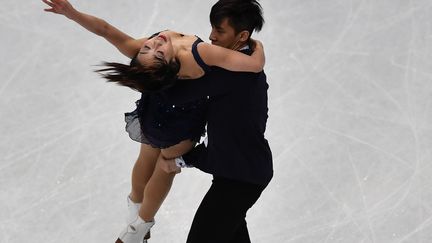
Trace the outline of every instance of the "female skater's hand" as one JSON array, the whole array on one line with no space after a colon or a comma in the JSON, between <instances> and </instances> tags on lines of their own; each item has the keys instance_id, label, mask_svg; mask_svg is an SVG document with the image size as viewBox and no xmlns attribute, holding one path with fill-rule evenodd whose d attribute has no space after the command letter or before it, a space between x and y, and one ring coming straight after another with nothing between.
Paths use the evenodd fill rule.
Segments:
<instances>
[{"instance_id":1,"label":"female skater's hand","mask_svg":"<svg viewBox=\"0 0 432 243\"><path fill-rule=\"evenodd\" d=\"M250 38L250 48L254 51L258 49L258 50L263 52L263 45L261 41L254 39Z\"/></svg>"},{"instance_id":2,"label":"female skater's hand","mask_svg":"<svg viewBox=\"0 0 432 243\"><path fill-rule=\"evenodd\" d=\"M51 8L44 9L45 11L63 15L69 18L70 19L72 19L74 14L77 12L70 3L66 0L42 0L44 3L51 7Z\"/></svg>"},{"instance_id":3,"label":"female skater's hand","mask_svg":"<svg viewBox=\"0 0 432 243\"><path fill-rule=\"evenodd\" d=\"M258 40L250 38L250 46L253 51L252 55L253 57L258 59L261 63L263 68L264 68L265 62L265 57L264 48L262 42Z\"/></svg>"}]
</instances>

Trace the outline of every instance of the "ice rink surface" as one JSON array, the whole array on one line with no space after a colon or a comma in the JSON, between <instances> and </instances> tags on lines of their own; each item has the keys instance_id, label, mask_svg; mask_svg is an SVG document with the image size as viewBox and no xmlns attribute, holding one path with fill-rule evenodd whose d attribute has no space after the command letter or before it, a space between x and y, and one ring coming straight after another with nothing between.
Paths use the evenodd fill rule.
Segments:
<instances>
[{"instance_id":1,"label":"ice rink surface","mask_svg":"<svg viewBox=\"0 0 432 243\"><path fill-rule=\"evenodd\" d=\"M432 0L262 0L266 22L263 31L255 36L264 42L267 58L266 69L269 85L269 117L266 136L270 143L274 158L274 178L258 202L248 213L250 233L253 243L388 243L432 243ZM123 225L127 194L130 188L130 173L140 145L130 140L124 130L124 113L133 110L139 94L129 89L106 83L92 72L101 61L128 62L126 58L102 38L95 36L64 17L43 12L44 4L39 0L15 1L1 0L0 19L0 77L0 243L50 242L55 243L89 242L96 243L114 242ZM73 0L76 9L101 17L134 37L143 37L163 29L171 29L197 35L207 41L210 30L208 14L215 1L181 0L131 1ZM194 213L211 180L211 176L189 168L177 176L171 192L156 218L157 224L153 229L151 243L185 242Z\"/></svg>"}]
</instances>

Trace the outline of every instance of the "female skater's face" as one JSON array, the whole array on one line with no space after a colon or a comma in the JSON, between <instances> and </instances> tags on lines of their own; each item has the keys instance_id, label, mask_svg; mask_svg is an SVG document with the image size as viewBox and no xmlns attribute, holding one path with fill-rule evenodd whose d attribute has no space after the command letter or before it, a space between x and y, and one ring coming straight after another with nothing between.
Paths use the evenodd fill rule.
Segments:
<instances>
[{"instance_id":1,"label":"female skater's face","mask_svg":"<svg viewBox=\"0 0 432 243\"><path fill-rule=\"evenodd\" d=\"M153 62L157 59L166 61L168 63L175 58L174 51L170 36L164 35L162 31L159 35L147 40L143 45L140 50L138 54L137 59L140 63L144 63Z\"/></svg>"}]
</instances>

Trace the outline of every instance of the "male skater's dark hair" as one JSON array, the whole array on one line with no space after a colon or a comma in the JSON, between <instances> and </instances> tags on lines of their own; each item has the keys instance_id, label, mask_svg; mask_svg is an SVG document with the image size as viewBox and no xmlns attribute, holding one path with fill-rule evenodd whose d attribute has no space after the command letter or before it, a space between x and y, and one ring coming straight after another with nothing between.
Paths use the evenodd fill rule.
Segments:
<instances>
[{"instance_id":1,"label":"male skater's dark hair","mask_svg":"<svg viewBox=\"0 0 432 243\"><path fill-rule=\"evenodd\" d=\"M108 82L115 82L120 85L129 87L139 92L154 91L158 91L173 86L177 78L177 74L180 68L180 62L177 60L167 62L163 59L155 58L155 61L150 65L144 65L139 62L135 56L128 65L112 62L104 62L103 65L107 67L96 71L101 74L103 78L107 79Z\"/></svg>"},{"instance_id":2,"label":"male skater's dark hair","mask_svg":"<svg viewBox=\"0 0 432 243\"><path fill-rule=\"evenodd\" d=\"M260 31L264 24L263 11L261 6L257 0L219 0L212 8L210 14L210 21L213 26L217 26L221 24L223 20L227 18L229 25L233 27L237 35L241 31L245 30L249 31L249 37L251 36L253 31Z\"/></svg>"}]
</instances>

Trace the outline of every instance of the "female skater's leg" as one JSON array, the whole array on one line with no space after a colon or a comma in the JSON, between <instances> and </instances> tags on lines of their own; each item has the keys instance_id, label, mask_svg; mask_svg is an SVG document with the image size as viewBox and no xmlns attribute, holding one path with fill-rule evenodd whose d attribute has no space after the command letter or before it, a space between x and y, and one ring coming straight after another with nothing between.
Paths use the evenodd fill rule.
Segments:
<instances>
[{"instance_id":1,"label":"female skater's leg","mask_svg":"<svg viewBox=\"0 0 432 243\"><path fill-rule=\"evenodd\" d=\"M162 204L168 193L171 187L173 180L175 176L175 173L168 173L164 171L161 167L162 160L162 156L166 158L174 158L182 155L190 150L194 146L194 142L189 140L185 140L176 145L170 147L162 150L155 167L153 174L147 184L144 191L144 197L141 208L139 213L140 217L146 221L152 221L158 210Z\"/></svg>"},{"instance_id":2,"label":"female skater's leg","mask_svg":"<svg viewBox=\"0 0 432 243\"><path fill-rule=\"evenodd\" d=\"M152 175L155 168L156 162L160 153L160 149L153 148L152 146L145 144L141 144L139 156L133 168L132 175L132 187L130 195L130 199L135 203L141 203L143 200L143 196L144 190L149 180Z\"/></svg>"},{"instance_id":3,"label":"female skater's leg","mask_svg":"<svg viewBox=\"0 0 432 243\"><path fill-rule=\"evenodd\" d=\"M155 149L147 145L142 145L139 159L135 165L132 175L132 189L131 196L137 203L139 198L143 199L140 209L139 217L135 217L121 233L116 243L131 243L140 242L145 238L149 238L149 232L151 227L155 224L154 217L156 213L169 191L174 177L175 173L170 174L161 169L159 159L164 154L167 156L179 156L190 150L194 144L189 141L183 141L183 142L161 151L159 149ZM154 161L156 157L156 167ZM150 172L152 173L150 177Z\"/></svg>"},{"instance_id":4,"label":"female skater's leg","mask_svg":"<svg viewBox=\"0 0 432 243\"><path fill-rule=\"evenodd\" d=\"M141 203L143 199L143 193L148 182L153 173L157 159L160 153L160 149L157 149L145 144L141 144L140 153L132 171L132 187L131 192L128 198L128 208L127 227L123 229L115 243L122 243L143 242L143 239L147 239L150 238L149 230L154 225L154 221L144 221L138 216Z\"/></svg>"}]
</instances>

